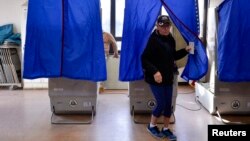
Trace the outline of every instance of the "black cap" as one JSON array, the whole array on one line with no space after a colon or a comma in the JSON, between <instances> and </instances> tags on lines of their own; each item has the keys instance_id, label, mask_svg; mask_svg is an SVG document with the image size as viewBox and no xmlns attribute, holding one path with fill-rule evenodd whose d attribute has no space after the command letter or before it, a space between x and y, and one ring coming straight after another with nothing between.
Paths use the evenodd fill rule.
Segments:
<instances>
[{"instance_id":1,"label":"black cap","mask_svg":"<svg viewBox=\"0 0 250 141\"><path fill-rule=\"evenodd\" d=\"M160 16L159 16L157 20L157 24L160 26L167 26L171 25L171 21L169 17L170 16L162 15Z\"/></svg>"}]
</instances>

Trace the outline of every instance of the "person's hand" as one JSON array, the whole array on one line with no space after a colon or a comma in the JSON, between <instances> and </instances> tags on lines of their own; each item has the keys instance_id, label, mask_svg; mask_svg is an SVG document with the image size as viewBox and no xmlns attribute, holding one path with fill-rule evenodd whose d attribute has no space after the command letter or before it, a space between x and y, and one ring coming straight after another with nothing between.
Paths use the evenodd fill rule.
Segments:
<instances>
[{"instance_id":1,"label":"person's hand","mask_svg":"<svg viewBox=\"0 0 250 141\"><path fill-rule=\"evenodd\" d=\"M188 52L190 52L192 48L193 47L187 46L186 46L185 50Z\"/></svg>"},{"instance_id":2,"label":"person's hand","mask_svg":"<svg viewBox=\"0 0 250 141\"><path fill-rule=\"evenodd\" d=\"M194 47L195 43L193 42L189 42L189 45L185 48L187 52L191 53L189 54L194 54Z\"/></svg>"},{"instance_id":3,"label":"person's hand","mask_svg":"<svg viewBox=\"0 0 250 141\"><path fill-rule=\"evenodd\" d=\"M113 59L114 58L119 58L119 57L118 53L114 53Z\"/></svg>"},{"instance_id":4,"label":"person's hand","mask_svg":"<svg viewBox=\"0 0 250 141\"><path fill-rule=\"evenodd\" d=\"M162 81L162 76L160 72L158 70L154 75L154 79L157 83L161 83Z\"/></svg>"}]
</instances>

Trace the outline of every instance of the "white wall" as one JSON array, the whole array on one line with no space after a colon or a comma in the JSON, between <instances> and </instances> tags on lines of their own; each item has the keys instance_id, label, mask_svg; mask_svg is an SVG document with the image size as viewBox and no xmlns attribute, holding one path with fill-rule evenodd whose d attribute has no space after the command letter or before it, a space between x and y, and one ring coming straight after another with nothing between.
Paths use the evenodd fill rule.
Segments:
<instances>
[{"instance_id":1,"label":"white wall","mask_svg":"<svg viewBox=\"0 0 250 141\"><path fill-rule=\"evenodd\" d=\"M0 26L2 25L11 23L14 24L14 32L21 32L21 17L22 13L21 6L26 0L0 0Z\"/></svg>"},{"instance_id":2,"label":"white wall","mask_svg":"<svg viewBox=\"0 0 250 141\"><path fill-rule=\"evenodd\" d=\"M120 55L119 58L113 58L112 54L107 60L107 81L104 82L104 87L107 89L128 89L129 83L127 82L123 82L119 81L119 71L120 59Z\"/></svg>"},{"instance_id":3,"label":"white wall","mask_svg":"<svg viewBox=\"0 0 250 141\"><path fill-rule=\"evenodd\" d=\"M210 7L216 7L220 5L218 4L220 4L225 0L210 0Z\"/></svg>"}]
</instances>

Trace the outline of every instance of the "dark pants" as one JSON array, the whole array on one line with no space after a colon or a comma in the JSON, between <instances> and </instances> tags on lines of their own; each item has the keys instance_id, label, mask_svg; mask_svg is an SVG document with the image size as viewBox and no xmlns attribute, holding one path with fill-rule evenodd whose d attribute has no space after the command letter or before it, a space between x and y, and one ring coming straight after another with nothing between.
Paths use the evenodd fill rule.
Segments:
<instances>
[{"instance_id":1,"label":"dark pants","mask_svg":"<svg viewBox=\"0 0 250 141\"><path fill-rule=\"evenodd\" d=\"M170 117L172 112L172 93L173 89L172 85L160 86L150 85L150 87L155 98L156 102L157 103L155 108L153 110L152 114L156 117L160 117L162 113L165 117Z\"/></svg>"}]
</instances>

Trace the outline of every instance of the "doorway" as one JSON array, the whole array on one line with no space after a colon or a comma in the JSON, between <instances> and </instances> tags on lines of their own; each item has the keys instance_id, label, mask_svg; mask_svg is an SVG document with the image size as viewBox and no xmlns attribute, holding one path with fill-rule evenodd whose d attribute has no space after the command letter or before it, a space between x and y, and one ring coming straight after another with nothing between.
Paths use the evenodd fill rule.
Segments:
<instances>
[{"instance_id":1,"label":"doorway","mask_svg":"<svg viewBox=\"0 0 250 141\"><path fill-rule=\"evenodd\" d=\"M124 13L125 5L125 0L101 0L101 9L102 25L103 31L111 33L114 37L116 41L118 50L119 54L121 49L121 45L123 26ZM107 79L104 83L104 91L110 93L114 91L119 92L123 92L128 90L128 82L123 82L119 81L119 73L120 55L119 58L112 58L113 50L111 46L110 51L111 57L108 58L106 62L107 66Z\"/></svg>"}]
</instances>

